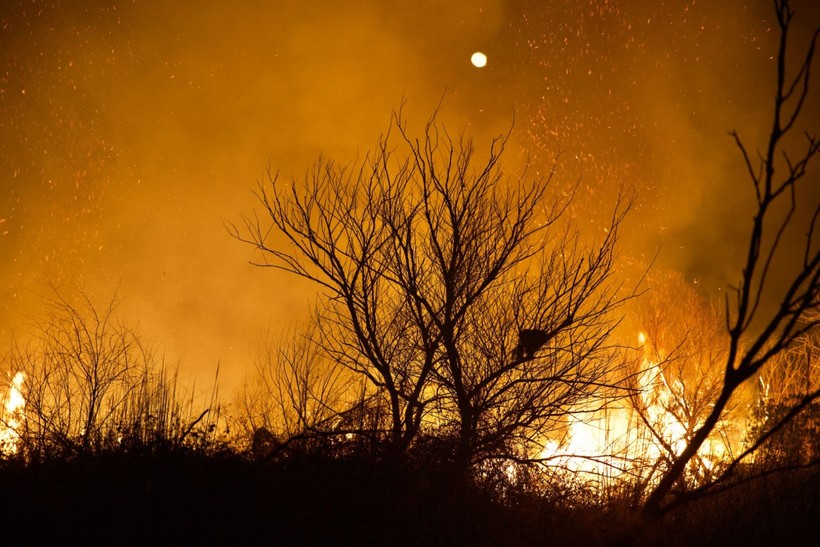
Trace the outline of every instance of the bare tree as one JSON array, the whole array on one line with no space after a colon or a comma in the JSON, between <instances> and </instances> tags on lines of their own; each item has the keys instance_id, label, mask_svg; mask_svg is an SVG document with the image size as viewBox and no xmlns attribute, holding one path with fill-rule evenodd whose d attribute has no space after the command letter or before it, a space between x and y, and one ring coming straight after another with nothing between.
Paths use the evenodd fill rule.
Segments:
<instances>
[{"instance_id":1,"label":"bare tree","mask_svg":"<svg viewBox=\"0 0 820 547\"><path fill-rule=\"evenodd\" d=\"M147 358L147 352L134 334L115 319L116 299L112 300L105 309L98 311L85 294L80 295L81 303L77 305L68 300L55 289L52 296L46 300L49 310L37 327L35 341L24 348L15 348L12 360L14 368L24 372L26 380L26 426L29 430L29 435L38 438L37 444L50 450L67 450L89 452L100 442L103 431L107 428L113 429L112 423L133 388Z\"/></svg>"},{"instance_id":2,"label":"bare tree","mask_svg":"<svg viewBox=\"0 0 820 547\"><path fill-rule=\"evenodd\" d=\"M755 192L757 207L753 220L748 249L739 284L726 299L726 316L729 344L721 389L708 416L647 498L643 510L646 515L658 514L667 506L668 498L689 464L718 423L735 391L746 381L754 377L768 361L788 348L795 340L818 324L818 317L808 313L820 304L820 249L815 238L820 205L812 203L803 252L798 264L790 264L782 249L784 236L791 225L800 200L797 194L811 184L806 181L807 168L820 149L820 140L807 132L804 149L797 153L784 150L784 140L795 128L809 96L809 80L814 52L820 29L815 31L803 60L792 77L786 75L787 40L795 15L787 0L775 0L774 5L781 38L777 58L777 75L772 127L765 150L758 154L758 161L753 160L737 133L731 133L741 153ZM779 304L768 316L762 312L761 299L779 289L771 282L775 267L782 269L794 267L796 271L779 294Z\"/></svg>"},{"instance_id":3,"label":"bare tree","mask_svg":"<svg viewBox=\"0 0 820 547\"><path fill-rule=\"evenodd\" d=\"M651 473L643 478L644 484L651 484L671 466L678 455L705 421L712 409L713 401L718 397L723 385L723 372L728 352L728 340L717 310L677 273L654 272L648 277L646 294L634 301L634 316L638 327L641 358L635 361L639 371L632 377L636 387L630 394L631 407L638 418L638 438L646 437L651 450L643 449L637 460L645 462L642 467ZM733 424L743 403L733 399L724 410L720 420L697 454L691 459L683 477L694 484L701 484L715 475L740 445L743 433Z\"/></svg>"},{"instance_id":4,"label":"bare tree","mask_svg":"<svg viewBox=\"0 0 820 547\"><path fill-rule=\"evenodd\" d=\"M566 204L547 197L551 178L506 177L499 163L509 135L492 140L486 158L479 161L469 138L452 138L432 116L419 139L410 136L400 114L393 115L390 131L363 160L345 168L321 158L304 180L283 185L273 173L256 191L265 218L246 218L244 232L230 225L231 234L261 251L259 265L275 267L314 281L324 292L320 310L322 347L329 357L365 377L389 409L388 438L398 451L404 451L422 431L452 440L452 458L461 468L501 453L527 457L544 438L544 430L573 404L594 395L608 369L607 336L617 320L613 312L623 300L611 279L616 233L629 204L617 203L609 226L596 243L584 247L579 236L563 225ZM543 340L521 353L521 333L541 331Z\"/></svg>"},{"instance_id":5,"label":"bare tree","mask_svg":"<svg viewBox=\"0 0 820 547\"><path fill-rule=\"evenodd\" d=\"M86 293L80 292L76 299L70 299L52 286L50 296L44 298L48 310L34 326L33 338L27 343L14 345L8 357L8 366L14 371L22 373L24 404L18 426L20 455L28 460L77 456L112 449L133 449L208 445L214 438L219 413L213 397L210 407L198 414L193 415L194 401L186 411L180 400L183 394L177 391L176 373L168 369L142 341L136 332L117 319L116 312L119 301L115 296L105 307L96 307Z\"/></svg>"},{"instance_id":6,"label":"bare tree","mask_svg":"<svg viewBox=\"0 0 820 547\"><path fill-rule=\"evenodd\" d=\"M254 374L246 379L237 401L239 425L247 438L256 440L254 452L267 456L272 450L315 435L338 434L341 416L363 398L356 384L360 379L338 363L327 358L316 343L315 333L318 326L314 325L304 333L289 333L278 339L268 334L260 343L256 358ZM260 441L264 449L259 450Z\"/></svg>"},{"instance_id":7,"label":"bare tree","mask_svg":"<svg viewBox=\"0 0 820 547\"><path fill-rule=\"evenodd\" d=\"M450 395L447 399L462 402L458 409L459 457L476 460L489 457L531 460L540 453L550 432L562 427L569 412L583 405L590 413L603 403L603 386L611 387L620 383L619 366L610 336L617 322L616 308L623 302L611 280L613 252L621 216L614 216L606 237L595 247L582 251L576 234L563 233L548 242L542 241L537 253L521 269L508 272L476 302L454 329L452 350L444 362L444 376L439 383ZM450 380L459 370L462 378L461 384Z\"/></svg>"}]
</instances>

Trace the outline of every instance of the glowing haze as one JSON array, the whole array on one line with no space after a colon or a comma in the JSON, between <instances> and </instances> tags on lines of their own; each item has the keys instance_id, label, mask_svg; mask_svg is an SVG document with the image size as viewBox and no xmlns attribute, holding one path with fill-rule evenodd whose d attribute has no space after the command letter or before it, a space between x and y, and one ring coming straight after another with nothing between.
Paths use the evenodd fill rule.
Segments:
<instances>
[{"instance_id":1,"label":"glowing haze","mask_svg":"<svg viewBox=\"0 0 820 547\"><path fill-rule=\"evenodd\" d=\"M664 2L554 0L379 2L252 1L231 3L138 1L41 2L9 0L0 9L0 327L4 344L38 312L42 281L82 287L102 302L119 286L123 316L190 370L210 376L218 363L229 388L244 374L261 332L304 319L313 293L309 286L277 272L248 266L251 251L227 236L222 220L237 220L255 205L249 190L269 165L286 177L303 173L320 153L346 162L370 147L404 98L410 122L429 115L444 96L443 121L482 140L507 128L515 114L515 149L525 149L539 171L556 150L562 153L562 178L571 182L581 176L581 192L573 212L581 223L607 213L620 186L637 187L639 198L625 240L629 254L641 262L662 247L661 261L713 289L729 281L750 214L737 215L752 197L726 131L735 128L754 145L768 124L776 33L768 1ZM818 24L815 1L794 2L802 23L797 34ZM494 61L479 71L467 61L478 47ZM816 125L816 110L807 118Z\"/></svg>"}]
</instances>

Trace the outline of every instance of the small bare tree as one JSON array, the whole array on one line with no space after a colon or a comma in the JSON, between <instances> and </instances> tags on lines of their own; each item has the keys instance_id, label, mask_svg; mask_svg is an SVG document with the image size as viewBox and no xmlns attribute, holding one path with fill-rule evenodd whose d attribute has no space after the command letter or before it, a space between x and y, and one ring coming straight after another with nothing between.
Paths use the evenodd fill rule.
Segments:
<instances>
[{"instance_id":1,"label":"small bare tree","mask_svg":"<svg viewBox=\"0 0 820 547\"><path fill-rule=\"evenodd\" d=\"M24 348L15 348L12 359L14 369L23 371L26 379L26 425L28 437L36 440L35 444L52 452L65 451L90 452L100 444L105 430L114 428L113 421L126 401L148 359L147 352L133 332L115 320L116 298L99 312L84 293L79 305L72 303L55 289L52 297L47 299L48 312L37 327L35 340Z\"/></svg>"},{"instance_id":2,"label":"small bare tree","mask_svg":"<svg viewBox=\"0 0 820 547\"><path fill-rule=\"evenodd\" d=\"M578 235L561 226L566 204L547 198L552 173L539 179L505 177L499 162L509 136L492 140L486 159L477 160L472 142L464 137L454 139L431 118L419 139L411 138L399 113L392 117L391 130L362 161L345 168L321 158L305 179L284 186L275 175L259 185L257 196L265 216L246 219L244 230L228 226L234 236L261 251L259 265L275 267L314 281L324 292L319 315L323 350L333 360L368 379L373 394L384 397L390 421L385 430L396 451L403 452L422 431L452 440L452 460L465 469L480 459L504 453L525 457L544 437L544 429L571 406L594 395L608 369L607 336L615 322L613 312L622 301L611 278L614 248L627 204L617 203L610 225L595 245L583 246ZM521 352L525 332L541 332L542 341Z\"/></svg>"},{"instance_id":3,"label":"small bare tree","mask_svg":"<svg viewBox=\"0 0 820 547\"><path fill-rule=\"evenodd\" d=\"M797 154L784 150L784 140L795 128L809 96L809 80L813 57L820 29L814 32L810 45L794 76L786 75L786 55L789 32L795 16L787 0L775 0L774 4L780 35L780 43L776 59L777 75L772 128L765 149L754 162L737 133L731 133L745 161L747 173L753 183L757 204L739 286L726 298L726 317L729 345L721 388L708 415L645 501L644 514L657 515L668 505L669 497L690 462L717 425L732 397L741 384L756 376L763 366L818 324L818 317L809 313L820 305L820 248L815 237L820 207L816 202L807 204L811 207L803 254L795 265L783 253L783 238L790 226L800 203L799 192L816 187L817 182L806 182L807 168L820 150L820 140L806 132L805 148ZM771 279L775 268L785 269L794 268L794 273L780 294L779 304L768 316L761 312L761 299L778 289ZM808 399L820 395L816 390Z\"/></svg>"},{"instance_id":4,"label":"small bare tree","mask_svg":"<svg viewBox=\"0 0 820 547\"><path fill-rule=\"evenodd\" d=\"M19 454L28 461L92 454L107 450L148 449L187 446L206 446L213 440L218 412L212 399L210 407L196 416L192 415L194 403L186 410L181 403L175 374L146 347L136 332L117 319L115 314L119 301L115 296L105 307L96 307L86 293L80 292L76 299L70 299L52 286L50 296L44 298L47 310L34 326L33 337L28 343L12 346L6 365L13 371L22 373L24 380L22 390L24 401L17 431L19 435Z\"/></svg>"},{"instance_id":5,"label":"small bare tree","mask_svg":"<svg viewBox=\"0 0 820 547\"><path fill-rule=\"evenodd\" d=\"M355 398L360 391L354 383L360 379L338 363L328 359L315 340L316 324L304 333L284 336L280 340L267 334L260 343L256 359L254 373L245 380L237 402L239 424L247 439L265 439L263 444L279 447L316 435L338 434L342 414L362 398Z\"/></svg>"},{"instance_id":6,"label":"small bare tree","mask_svg":"<svg viewBox=\"0 0 820 547\"><path fill-rule=\"evenodd\" d=\"M728 340L718 313L702 296L677 273L655 272L648 277L646 294L634 301L634 315L638 326L641 358L636 361L638 373L633 376L635 388L630 395L631 406L638 419L638 438L645 436L654 450L645 451L637 458L650 473L643 478L644 484L650 484L666 471L710 414L714 400L718 397L723 385L723 372L728 352ZM701 484L717 473L724 464L733 457L733 451L740 446L742 432L733 425L741 404L733 400L724 410L722 417L701 449L690 461L683 477L695 484Z\"/></svg>"}]
</instances>

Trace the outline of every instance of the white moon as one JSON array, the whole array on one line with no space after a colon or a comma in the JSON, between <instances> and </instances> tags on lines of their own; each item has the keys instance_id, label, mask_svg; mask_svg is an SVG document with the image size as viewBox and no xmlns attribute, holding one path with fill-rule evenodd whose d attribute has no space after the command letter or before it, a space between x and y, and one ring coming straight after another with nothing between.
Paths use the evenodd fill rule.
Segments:
<instances>
[{"instance_id":1,"label":"white moon","mask_svg":"<svg viewBox=\"0 0 820 547\"><path fill-rule=\"evenodd\" d=\"M479 51L473 53L471 57L471 61L472 65L478 68L482 68L486 66L487 62L487 56L483 53Z\"/></svg>"}]
</instances>

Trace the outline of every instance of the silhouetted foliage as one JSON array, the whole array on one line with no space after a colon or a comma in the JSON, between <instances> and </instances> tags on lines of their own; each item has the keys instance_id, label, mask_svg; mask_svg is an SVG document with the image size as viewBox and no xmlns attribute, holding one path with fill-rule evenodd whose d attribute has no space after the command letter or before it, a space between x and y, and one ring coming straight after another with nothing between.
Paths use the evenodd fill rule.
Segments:
<instances>
[{"instance_id":1,"label":"silhouetted foliage","mask_svg":"<svg viewBox=\"0 0 820 547\"><path fill-rule=\"evenodd\" d=\"M777 75L772 125L768 141L755 163L736 131L732 135L741 153L755 192L757 205L748 242L748 249L739 284L726 299L726 324L729 337L729 346L721 389L701 427L697 430L648 497L644 506L645 515L654 515L663 510L686 468L717 424L735 392L744 382L755 377L769 361L788 349L796 340L820 324L820 248L817 241L817 222L820 215L820 204L809 202L809 220L806 229L802 256L783 256L782 242L801 202L799 198L810 184L806 177L808 165L820 152L820 142L815 135L806 131L803 151L794 152L786 149L785 138L794 130L809 96L809 79L820 28L815 29L806 53L793 76L786 75L787 44L795 13L787 0L775 0L774 5L780 36L779 49L776 56ZM779 303L769 315L761 312L763 295L777 290ZM793 272L783 288L775 287L771 280L776 266ZM820 395L819 389L801 399L800 405L805 405ZM726 472L734 471L737 460ZM752 450L759 442L752 441Z\"/></svg>"},{"instance_id":2,"label":"silhouetted foliage","mask_svg":"<svg viewBox=\"0 0 820 547\"><path fill-rule=\"evenodd\" d=\"M231 234L259 249L260 265L274 267L311 280L324 290L316 316L315 348L365 381L365 389L351 408L368 409L367 416L386 410L359 432L381 432L399 454L407 450L419 435L438 435L455 443L453 457L464 469L485 459L510 456L523 461L536 456L547 434L561 423L570 407L596 398L603 383L613 380L615 363L609 336L618 319L615 312L625 298L611 278L618 228L629 206L619 201L601 238L586 248L563 216L567 203L548 197L552 172L546 178L506 177L499 162L508 136L491 141L487 158L478 160L470 139L453 139L432 117L418 138L409 135L400 114L394 114L389 132L363 160L345 167L321 158L304 179L285 184L272 172L256 193L264 216L246 219L244 232L230 225ZM341 416L347 430L355 434L347 413Z\"/></svg>"},{"instance_id":3,"label":"silhouetted foliage","mask_svg":"<svg viewBox=\"0 0 820 547\"><path fill-rule=\"evenodd\" d=\"M80 293L75 301L68 300L58 289L53 289L45 300L47 311L36 324L33 339L24 345L15 345L7 356L5 366L14 372L23 374L22 395L26 404L15 414L15 445L4 453L5 458L18 458L28 462L75 458L110 452L149 452L173 449L196 450L211 450L221 443L216 425L220 417L214 392L209 408L195 413L193 401L184 404L175 371L167 367L140 339L136 332L119 321L114 315L119 301L115 298L102 308L96 308L86 294Z\"/></svg>"}]
</instances>

